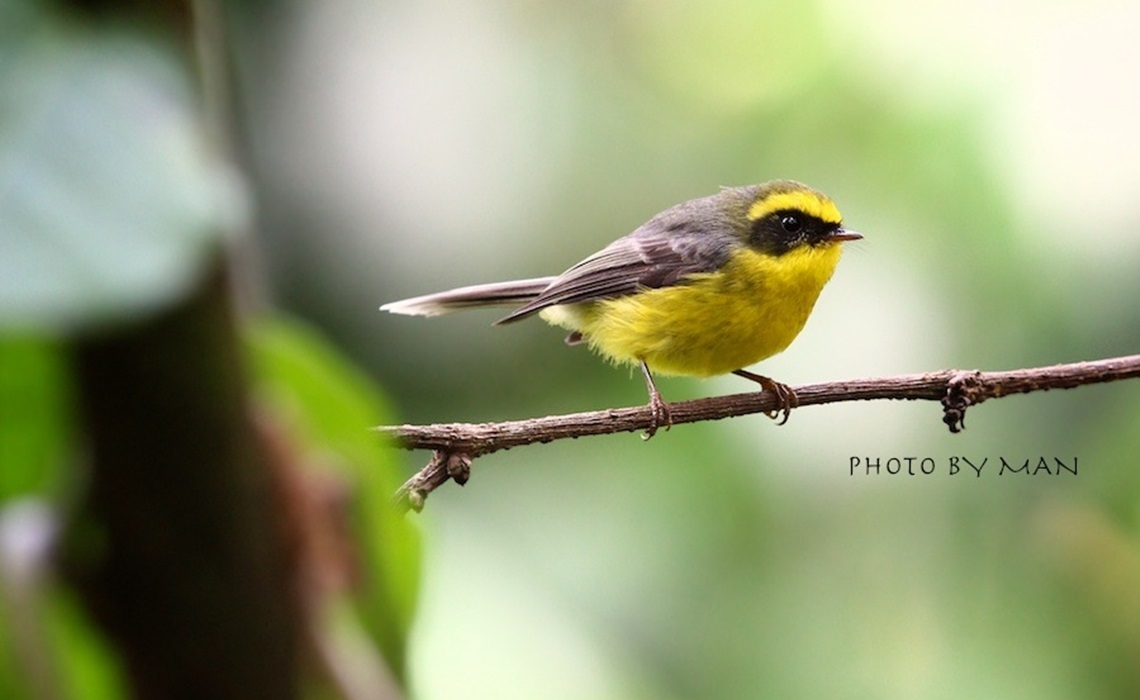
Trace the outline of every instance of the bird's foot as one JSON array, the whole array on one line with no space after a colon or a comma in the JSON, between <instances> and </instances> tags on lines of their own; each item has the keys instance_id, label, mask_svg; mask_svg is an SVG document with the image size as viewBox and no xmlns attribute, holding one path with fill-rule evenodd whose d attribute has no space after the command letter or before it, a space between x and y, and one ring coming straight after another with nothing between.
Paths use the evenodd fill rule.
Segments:
<instances>
[{"instance_id":1,"label":"bird's foot","mask_svg":"<svg viewBox=\"0 0 1140 700\"><path fill-rule=\"evenodd\" d=\"M662 397L653 380L652 375L646 363L642 361L640 366L645 380L650 400L648 405L651 410L650 422L646 431L642 436L643 441L653 437L662 424L668 431L672 425L672 418L668 406Z\"/></svg>"},{"instance_id":2,"label":"bird's foot","mask_svg":"<svg viewBox=\"0 0 1140 700\"><path fill-rule=\"evenodd\" d=\"M789 386L765 376L746 371L741 369L732 373L760 384L761 388L775 395L778 403L778 409L763 412L769 419L778 420L777 425L784 425L790 416L791 410L799 405L798 397L793 389Z\"/></svg>"},{"instance_id":3,"label":"bird's foot","mask_svg":"<svg viewBox=\"0 0 1140 700\"><path fill-rule=\"evenodd\" d=\"M668 405L663 399L660 393L654 388L650 393L650 400L648 405L651 410L651 416L649 425L646 431L642 436L642 440L648 440L654 436L660 426L664 426L665 430L669 430L672 425L672 418Z\"/></svg>"}]
</instances>

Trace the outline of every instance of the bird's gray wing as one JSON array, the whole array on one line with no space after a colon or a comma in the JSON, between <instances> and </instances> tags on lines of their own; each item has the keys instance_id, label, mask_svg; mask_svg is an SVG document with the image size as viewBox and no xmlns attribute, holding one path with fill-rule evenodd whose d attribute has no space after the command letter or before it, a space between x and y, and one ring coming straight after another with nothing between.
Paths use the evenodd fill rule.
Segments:
<instances>
[{"instance_id":1,"label":"bird's gray wing","mask_svg":"<svg viewBox=\"0 0 1140 700\"><path fill-rule=\"evenodd\" d=\"M688 275L718 270L727 259L736 239L730 231L713 226L703 216L693 216L694 212L676 208L659 215L635 231L575 265L559 276L534 299L496 323L502 324L520 320L551 306L617 298L648 288L659 288L680 284Z\"/></svg>"}]
</instances>

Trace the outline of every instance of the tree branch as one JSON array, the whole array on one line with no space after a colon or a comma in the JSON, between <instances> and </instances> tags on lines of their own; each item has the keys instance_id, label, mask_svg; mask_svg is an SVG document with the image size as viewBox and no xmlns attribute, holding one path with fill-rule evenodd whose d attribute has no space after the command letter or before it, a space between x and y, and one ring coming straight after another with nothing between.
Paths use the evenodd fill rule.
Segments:
<instances>
[{"instance_id":1,"label":"tree branch","mask_svg":"<svg viewBox=\"0 0 1140 700\"><path fill-rule=\"evenodd\" d=\"M429 493L450 479L463 485L469 477L471 461L476 457L519 446L561 439L650 429L653 413L648 405L494 423L379 426L376 431L407 449L434 449L432 460L397 491L395 498L402 507L420 510ZM948 370L929 373L806 385L795 388L799 407L848 401L882 399L907 400L937 400L943 404L943 420L952 432L963 430L966 409L987 400L1015 394L1073 387L1140 377L1140 354L1108 359L1034 368L992 372ZM753 392L672 403L668 405L673 425L769 412L781 408L771 392Z\"/></svg>"}]
</instances>

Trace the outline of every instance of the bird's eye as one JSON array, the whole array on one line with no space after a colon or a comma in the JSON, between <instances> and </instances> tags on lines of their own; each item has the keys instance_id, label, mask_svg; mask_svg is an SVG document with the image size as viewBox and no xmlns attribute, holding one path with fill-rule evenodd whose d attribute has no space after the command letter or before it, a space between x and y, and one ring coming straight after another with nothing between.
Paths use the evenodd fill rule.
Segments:
<instances>
[{"instance_id":1,"label":"bird's eye","mask_svg":"<svg viewBox=\"0 0 1140 700\"><path fill-rule=\"evenodd\" d=\"M780 218L780 224L784 231L790 233L797 233L802 227L802 221L797 215L787 214Z\"/></svg>"}]
</instances>

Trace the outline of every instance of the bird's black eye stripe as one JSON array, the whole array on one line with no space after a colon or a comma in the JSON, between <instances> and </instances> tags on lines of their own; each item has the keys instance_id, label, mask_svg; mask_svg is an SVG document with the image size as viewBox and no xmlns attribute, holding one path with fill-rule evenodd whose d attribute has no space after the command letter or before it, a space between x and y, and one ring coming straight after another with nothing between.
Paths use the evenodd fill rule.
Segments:
<instances>
[{"instance_id":1,"label":"bird's black eye stripe","mask_svg":"<svg viewBox=\"0 0 1140 700\"><path fill-rule=\"evenodd\" d=\"M800 245L814 245L824 240L828 234L836 228L838 224L830 224L807 212L794 208L787 208L771 212L752 222L749 241L752 246L773 255L780 255Z\"/></svg>"}]
</instances>

